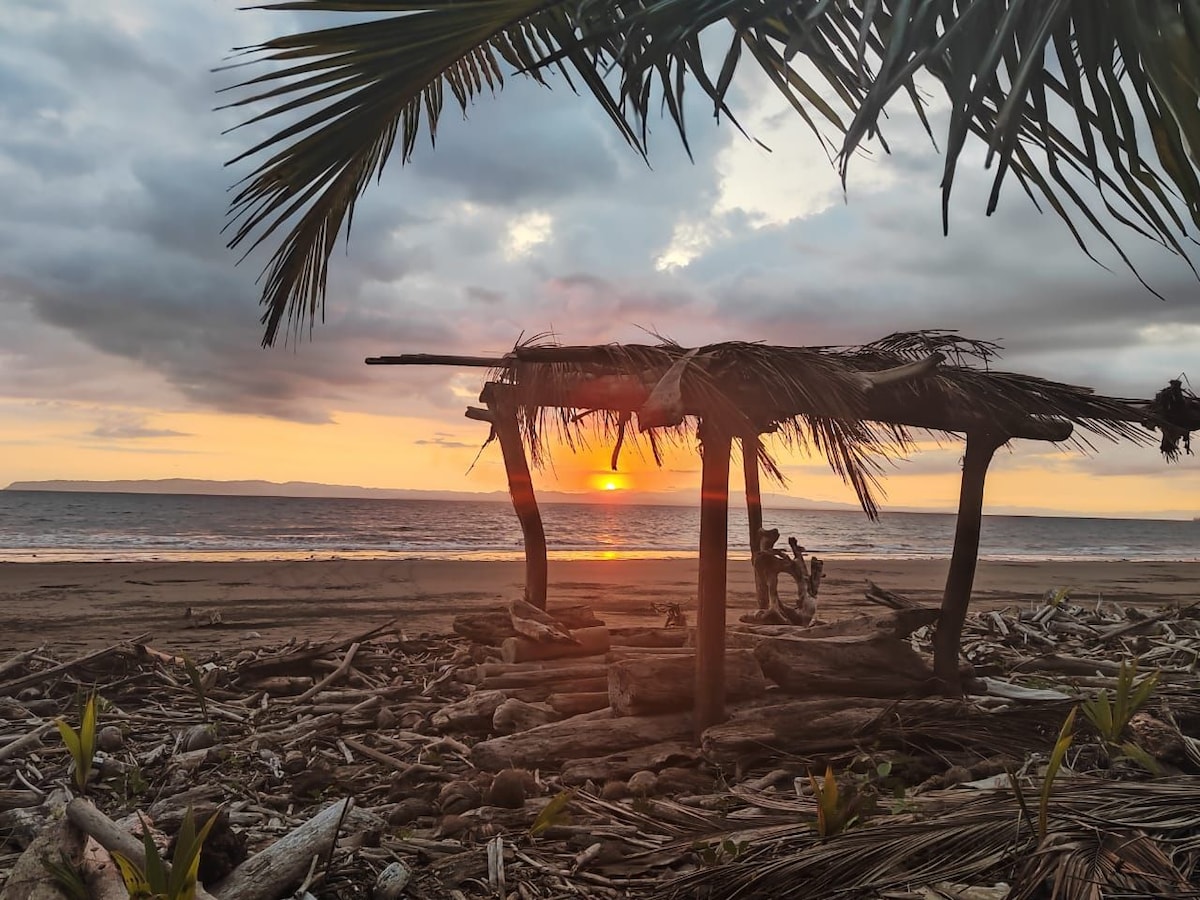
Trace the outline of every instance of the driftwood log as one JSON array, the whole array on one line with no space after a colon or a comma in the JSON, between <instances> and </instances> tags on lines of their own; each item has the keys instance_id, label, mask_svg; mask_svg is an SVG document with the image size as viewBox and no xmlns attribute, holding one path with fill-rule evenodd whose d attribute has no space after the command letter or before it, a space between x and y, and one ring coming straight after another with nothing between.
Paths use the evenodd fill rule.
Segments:
<instances>
[{"instance_id":1,"label":"driftwood log","mask_svg":"<svg viewBox=\"0 0 1200 900\"><path fill-rule=\"evenodd\" d=\"M692 733L691 716L687 714L673 714L654 716L613 716L606 710L576 716L520 733L480 742L471 749L470 760L478 768L493 771L514 767L543 767L557 765L567 760L605 755L653 743L684 740Z\"/></svg>"},{"instance_id":2,"label":"driftwood log","mask_svg":"<svg viewBox=\"0 0 1200 900\"><path fill-rule=\"evenodd\" d=\"M835 637L880 635L898 638L906 638L919 629L936 623L940 611L931 607L895 609L878 615L853 617L811 627L799 633L793 626L748 624L737 626L733 634L750 635L761 637L794 637L809 639ZM757 641L746 644L736 644L736 646L755 646Z\"/></svg>"},{"instance_id":3,"label":"driftwood log","mask_svg":"<svg viewBox=\"0 0 1200 900\"><path fill-rule=\"evenodd\" d=\"M497 646L505 639L518 636L520 632L515 628L511 611L507 608L459 615L453 619L452 628L455 633L474 642ZM554 622L569 630L600 626L605 623L596 617L591 607L585 604L550 608L544 614Z\"/></svg>"},{"instance_id":4,"label":"driftwood log","mask_svg":"<svg viewBox=\"0 0 1200 900\"><path fill-rule=\"evenodd\" d=\"M666 741L597 757L572 760L564 764L559 778L566 785L580 785L590 780L601 785L610 780L623 780L640 771L657 771L665 767L693 765L700 759L700 749L692 742Z\"/></svg>"},{"instance_id":5,"label":"driftwood log","mask_svg":"<svg viewBox=\"0 0 1200 900\"><path fill-rule=\"evenodd\" d=\"M935 690L932 668L921 655L914 651L908 642L881 633L820 638L792 637L771 637L760 642L754 652L765 675L788 693L816 695L827 694L889 698L926 696Z\"/></svg>"},{"instance_id":6,"label":"driftwood log","mask_svg":"<svg viewBox=\"0 0 1200 900\"><path fill-rule=\"evenodd\" d=\"M514 698L510 698L501 703L494 712L491 729L498 734L505 735L528 730L562 719L562 715L545 703L531 703Z\"/></svg>"},{"instance_id":7,"label":"driftwood log","mask_svg":"<svg viewBox=\"0 0 1200 900\"><path fill-rule=\"evenodd\" d=\"M580 665L567 665L544 669L539 669L502 673L482 678L478 683L479 688L486 690L495 690L532 687L556 681L564 681L585 678L605 677L607 673L607 665L602 661L585 663Z\"/></svg>"},{"instance_id":8,"label":"driftwood log","mask_svg":"<svg viewBox=\"0 0 1200 900\"><path fill-rule=\"evenodd\" d=\"M495 712L508 697L505 692L498 690L478 690L462 700L446 705L432 715L430 725L441 731L469 731L490 729Z\"/></svg>"},{"instance_id":9,"label":"driftwood log","mask_svg":"<svg viewBox=\"0 0 1200 900\"><path fill-rule=\"evenodd\" d=\"M706 729L702 736L701 747L705 757L712 762L723 765L742 765L755 763L763 759L837 751L854 745L883 711L894 702L871 697L842 698L795 701L789 703L738 710L728 721Z\"/></svg>"},{"instance_id":10,"label":"driftwood log","mask_svg":"<svg viewBox=\"0 0 1200 900\"><path fill-rule=\"evenodd\" d=\"M42 827L20 856L0 895L3 900L61 900L63 894L52 881L43 863L45 859L57 861L64 855L69 861L77 860L83 849L83 835L68 822L63 815L68 794L60 790L51 795L46 804Z\"/></svg>"},{"instance_id":11,"label":"driftwood log","mask_svg":"<svg viewBox=\"0 0 1200 900\"><path fill-rule=\"evenodd\" d=\"M569 717L603 709L609 706L609 694L607 690L601 691L551 693L546 698L545 703L565 717Z\"/></svg>"},{"instance_id":12,"label":"driftwood log","mask_svg":"<svg viewBox=\"0 0 1200 900\"><path fill-rule=\"evenodd\" d=\"M222 900L274 900L302 881L316 858L323 858L332 853L339 829L353 807L353 798L346 798L332 804L271 845L248 859L212 888Z\"/></svg>"},{"instance_id":13,"label":"driftwood log","mask_svg":"<svg viewBox=\"0 0 1200 900\"><path fill-rule=\"evenodd\" d=\"M501 644L501 654L504 662L513 663L535 660L545 660L588 656L607 652L610 646L610 637L608 629L604 625L574 630L571 634L577 643L546 643L519 636L505 639Z\"/></svg>"},{"instance_id":14,"label":"driftwood log","mask_svg":"<svg viewBox=\"0 0 1200 900\"><path fill-rule=\"evenodd\" d=\"M693 703L695 687L695 655L648 656L613 662L608 671L608 696L614 715L639 715L677 710ZM751 650L733 650L725 654L725 696L727 701L747 699L765 694L767 684L757 659Z\"/></svg>"}]
</instances>

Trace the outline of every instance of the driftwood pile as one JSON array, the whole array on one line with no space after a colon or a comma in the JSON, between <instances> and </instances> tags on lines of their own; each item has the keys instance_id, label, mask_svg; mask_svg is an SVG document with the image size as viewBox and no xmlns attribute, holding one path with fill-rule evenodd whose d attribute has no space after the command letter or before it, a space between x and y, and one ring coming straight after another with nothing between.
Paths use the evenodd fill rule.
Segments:
<instances>
[{"instance_id":1,"label":"driftwood pile","mask_svg":"<svg viewBox=\"0 0 1200 900\"><path fill-rule=\"evenodd\" d=\"M675 896L822 896L831 871L855 887L847 896L931 897L948 886L1053 876L1018 868L1038 845L1005 775L1030 782L1025 792L1036 799L1038 767L1078 697L1112 685L1122 659L1162 672L1154 699L1132 726L1137 740L1173 778L1170 790L1145 785L1134 766L1088 754L1082 736L1068 765L1093 777L1066 779L1051 811L1074 822L1094 813L1088 791L1103 796L1106 811L1152 802L1173 809L1141 828L1174 871L1190 878L1200 852L1200 694L1194 669L1200 649L1200 612L1191 607L1148 614L1106 602L1078 605L1060 593L1031 609L974 615L963 637L977 695L959 700L935 696L928 651L935 614L871 584L867 598L894 607L881 614L808 627L744 624L731 627L726 680L731 719L695 737L690 719L693 666L690 628L609 629L583 606L542 612L524 604L456 619L456 636L407 636L392 622L345 640L185 660L136 640L63 662L35 649L0 664L0 898L54 897L42 859L65 856L93 879L93 896L123 896L103 848L139 853L140 812L166 843L190 807L200 818L222 811L202 859L201 881L217 898ZM810 774L829 767L873 803L859 828L817 843ZM81 698L93 691L101 698L96 773L84 797L71 797L69 757L52 723L59 715L77 727ZM992 856L936 862L969 808L976 830L987 825L1006 836ZM860 871L868 854L912 844L919 831L927 856ZM787 867L763 865L766 851L797 856Z\"/></svg>"}]
</instances>

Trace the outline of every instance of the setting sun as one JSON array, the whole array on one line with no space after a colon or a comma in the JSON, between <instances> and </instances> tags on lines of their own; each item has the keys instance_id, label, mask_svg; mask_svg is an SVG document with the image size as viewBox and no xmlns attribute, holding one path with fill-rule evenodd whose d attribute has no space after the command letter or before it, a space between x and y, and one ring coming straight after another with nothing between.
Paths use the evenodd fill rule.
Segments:
<instances>
[{"instance_id":1,"label":"setting sun","mask_svg":"<svg viewBox=\"0 0 1200 900\"><path fill-rule=\"evenodd\" d=\"M631 485L629 476L624 473L602 472L593 472L589 479L589 484L593 490L608 493L612 493L629 489Z\"/></svg>"}]
</instances>

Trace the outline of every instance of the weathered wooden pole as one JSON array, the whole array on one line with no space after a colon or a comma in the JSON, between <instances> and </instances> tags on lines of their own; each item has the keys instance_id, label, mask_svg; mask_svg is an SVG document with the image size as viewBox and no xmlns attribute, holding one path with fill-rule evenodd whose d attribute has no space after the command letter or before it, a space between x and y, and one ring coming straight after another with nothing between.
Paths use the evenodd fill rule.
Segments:
<instances>
[{"instance_id":1,"label":"weathered wooden pole","mask_svg":"<svg viewBox=\"0 0 1200 900\"><path fill-rule=\"evenodd\" d=\"M1006 436L980 431L967 432L954 543L939 618L934 638L934 670L944 694L961 697L962 688L959 670L959 656L962 630L970 599L977 564L986 473L995 450L1007 440Z\"/></svg>"},{"instance_id":2,"label":"weathered wooden pole","mask_svg":"<svg viewBox=\"0 0 1200 900\"><path fill-rule=\"evenodd\" d=\"M492 384L480 398L489 406L487 411L502 452L512 502L522 530L526 569L525 600L539 609L546 608L548 574L547 551L544 529L532 483L516 413L516 406L500 387ZM475 419L483 417L468 410L468 416Z\"/></svg>"},{"instance_id":3,"label":"weathered wooden pole","mask_svg":"<svg viewBox=\"0 0 1200 900\"><path fill-rule=\"evenodd\" d=\"M744 435L741 440L750 550L752 567L754 571L756 599L759 609L767 609L769 601L767 585L758 567L753 566L755 555L759 549L758 531L763 527L763 520L758 457L760 449L760 439L758 435Z\"/></svg>"},{"instance_id":4,"label":"weathered wooden pole","mask_svg":"<svg viewBox=\"0 0 1200 900\"><path fill-rule=\"evenodd\" d=\"M697 738L709 726L725 719L724 668L728 534L728 487L732 438L728 432L702 420L700 427L702 470L698 597L699 601L696 641L696 667L694 725Z\"/></svg>"}]
</instances>

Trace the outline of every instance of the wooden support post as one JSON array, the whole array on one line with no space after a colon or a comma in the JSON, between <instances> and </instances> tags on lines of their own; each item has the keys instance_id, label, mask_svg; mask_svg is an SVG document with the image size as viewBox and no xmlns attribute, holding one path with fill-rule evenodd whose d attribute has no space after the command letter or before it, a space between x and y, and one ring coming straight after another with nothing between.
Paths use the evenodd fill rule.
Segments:
<instances>
[{"instance_id":1,"label":"wooden support post","mask_svg":"<svg viewBox=\"0 0 1200 900\"><path fill-rule=\"evenodd\" d=\"M728 487L732 436L727 432L703 422L700 427L702 474L698 593L699 603L696 642L696 688L694 712L694 726L697 739L706 728L725 719L724 666L728 535Z\"/></svg>"},{"instance_id":2,"label":"wooden support post","mask_svg":"<svg viewBox=\"0 0 1200 900\"><path fill-rule=\"evenodd\" d=\"M515 406L506 398L496 396L500 391L493 391L486 399L497 439L500 445L512 500L523 534L526 571L525 600L541 610L546 608L548 574L547 551L544 529L534 490L517 419Z\"/></svg>"},{"instance_id":3,"label":"wooden support post","mask_svg":"<svg viewBox=\"0 0 1200 900\"><path fill-rule=\"evenodd\" d=\"M969 605L978 556L986 472L995 451L1008 438L987 432L968 432L966 441L954 543L934 643L935 653L934 670L944 693L950 696L962 696L962 687L958 665L962 630Z\"/></svg>"},{"instance_id":4,"label":"wooden support post","mask_svg":"<svg viewBox=\"0 0 1200 900\"><path fill-rule=\"evenodd\" d=\"M755 554L759 551L758 533L763 524L758 458L760 447L760 439L758 435L744 435L741 440L751 562L754 571L756 600L759 609L765 609L770 605L767 585L758 568L753 566Z\"/></svg>"}]
</instances>

